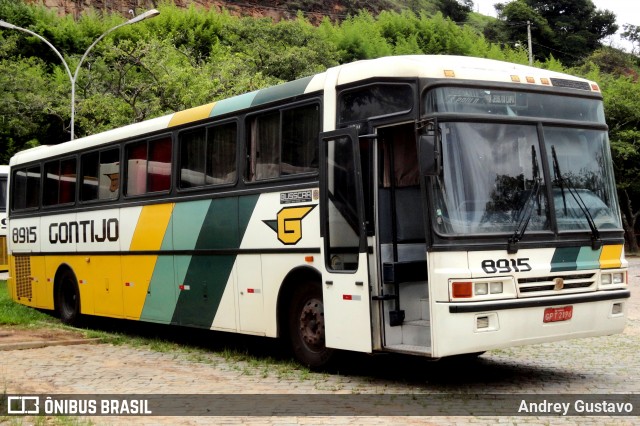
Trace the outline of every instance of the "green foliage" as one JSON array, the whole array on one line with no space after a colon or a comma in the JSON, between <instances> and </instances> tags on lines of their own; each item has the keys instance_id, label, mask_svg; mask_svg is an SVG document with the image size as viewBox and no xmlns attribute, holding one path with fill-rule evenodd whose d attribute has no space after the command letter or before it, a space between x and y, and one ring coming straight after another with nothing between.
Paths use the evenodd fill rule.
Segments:
<instances>
[{"instance_id":1,"label":"green foliage","mask_svg":"<svg viewBox=\"0 0 640 426\"><path fill-rule=\"evenodd\" d=\"M510 2L497 4L498 16L499 20L486 28L485 35L493 41L508 44L520 43L524 45L527 41L527 22L531 23L531 36L533 43L533 53L538 60L546 60L552 55L561 60L564 64L573 65L580 63L590 54L600 47L601 41L617 31L616 18L613 12L597 10L595 6L591 0L565 0L552 2L536 0L515 0Z\"/></svg>"},{"instance_id":2,"label":"green foliage","mask_svg":"<svg viewBox=\"0 0 640 426\"><path fill-rule=\"evenodd\" d=\"M54 321L51 317L32 308L17 303L10 298L8 293L7 282L5 281L0 281L0 325L33 325L36 323L53 323Z\"/></svg>"}]
</instances>

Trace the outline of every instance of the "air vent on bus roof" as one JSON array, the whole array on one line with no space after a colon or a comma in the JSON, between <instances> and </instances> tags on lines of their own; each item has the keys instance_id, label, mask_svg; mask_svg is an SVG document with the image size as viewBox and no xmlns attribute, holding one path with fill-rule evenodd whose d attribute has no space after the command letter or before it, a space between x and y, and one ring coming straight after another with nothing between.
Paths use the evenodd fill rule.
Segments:
<instances>
[{"instance_id":1,"label":"air vent on bus roof","mask_svg":"<svg viewBox=\"0 0 640 426\"><path fill-rule=\"evenodd\" d=\"M556 87L560 87L591 91L590 84L587 82L570 80L554 78L551 78L552 85Z\"/></svg>"}]
</instances>

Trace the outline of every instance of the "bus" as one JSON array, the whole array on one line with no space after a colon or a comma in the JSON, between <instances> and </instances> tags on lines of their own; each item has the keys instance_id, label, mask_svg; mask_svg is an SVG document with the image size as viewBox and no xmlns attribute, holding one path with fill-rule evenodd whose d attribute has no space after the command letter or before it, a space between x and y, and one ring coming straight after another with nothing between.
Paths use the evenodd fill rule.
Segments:
<instances>
[{"instance_id":1,"label":"bus","mask_svg":"<svg viewBox=\"0 0 640 426\"><path fill-rule=\"evenodd\" d=\"M299 362L314 368L325 366L337 351L405 353L430 358L475 354L512 346L619 333L624 329L629 290L622 229L600 87L594 82L548 70L474 57L419 55L378 58L340 65L315 75L57 145L37 147L17 153L10 161L9 202L10 294L18 303L57 312L64 323L73 323L86 314L287 339Z\"/></svg>"},{"instance_id":2,"label":"bus","mask_svg":"<svg viewBox=\"0 0 640 426\"><path fill-rule=\"evenodd\" d=\"M9 166L5 165L0 165L0 272L8 271L8 252L6 234L7 236L7 219L6 215L7 195L7 183L9 170Z\"/></svg>"}]
</instances>

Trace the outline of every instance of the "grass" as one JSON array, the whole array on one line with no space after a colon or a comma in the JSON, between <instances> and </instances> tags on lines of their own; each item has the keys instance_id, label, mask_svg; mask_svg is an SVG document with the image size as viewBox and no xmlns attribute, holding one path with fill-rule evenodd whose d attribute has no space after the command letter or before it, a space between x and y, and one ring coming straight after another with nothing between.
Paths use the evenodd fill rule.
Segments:
<instances>
[{"instance_id":1,"label":"grass","mask_svg":"<svg viewBox=\"0 0 640 426\"><path fill-rule=\"evenodd\" d=\"M53 326L56 320L50 316L35 309L16 303L9 297L7 285L6 281L0 281L0 324L5 325L16 325L29 326L38 325L41 323L47 323Z\"/></svg>"},{"instance_id":2,"label":"grass","mask_svg":"<svg viewBox=\"0 0 640 426\"><path fill-rule=\"evenodd\" d=\"M10 298L6 281L0 281L0 325L8 325L27 328L61 328L81 332L86 338L99 338L104 344L125 345L176 355L188 361L214 365L224 363L226 367L245 375L265 377L271 376L283 379L313 380L320 383L322 376L301 366L280 351L279 344L272 339L226 333L219 333L203 330L123 320L95 317L85 318L82 329L64 325L50 313L45 312L17 303Z\"/></svg>"}]
</instances>

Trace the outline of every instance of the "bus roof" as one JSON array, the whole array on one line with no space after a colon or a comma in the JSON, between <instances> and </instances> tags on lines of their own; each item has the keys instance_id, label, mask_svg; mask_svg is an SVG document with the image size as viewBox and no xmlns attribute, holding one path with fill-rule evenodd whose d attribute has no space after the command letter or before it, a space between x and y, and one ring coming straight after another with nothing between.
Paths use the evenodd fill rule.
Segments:
<instances>
[{"instance_id":1,"label":"bus roof","mask_svg":"<svg viewBox=\"0 0 640 426\"><path fill-rule=\"evenodd\" d=\"M45 145L22 151L13 156L10 161L11 166L101 145L111 142L136 137L212 117L216 117L276 101L323 90L329 75L335 87L369 79L390 77L423 78L439 78L499 82L510 82L516 84L553 86L551 79L578 82L595 92L599 91L598 86L593 82L570 75L528 66L488 59L472 57L444 55L406 55L358 61L334 67L322 73L189 109L70 141L56 145Z\"/></svg>"}]
</instances>

